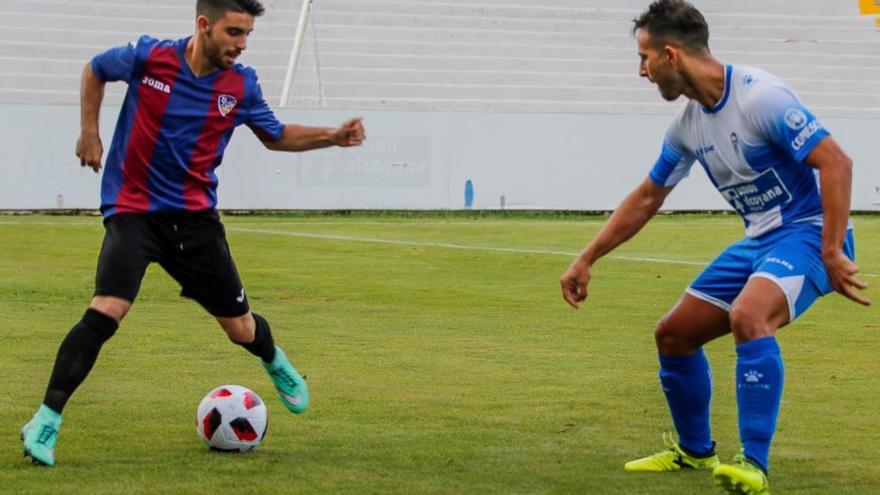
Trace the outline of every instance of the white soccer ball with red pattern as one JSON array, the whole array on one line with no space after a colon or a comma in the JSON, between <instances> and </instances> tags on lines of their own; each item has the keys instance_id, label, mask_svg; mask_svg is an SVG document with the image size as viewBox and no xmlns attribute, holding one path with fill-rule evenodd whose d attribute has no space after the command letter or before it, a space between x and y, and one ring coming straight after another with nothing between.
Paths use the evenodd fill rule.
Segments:
<instances>
[{"instance_id":1,"label":"white soccer ball with red pattern","mask_svg":"<svg viewBox=\"0 0 880 495\"><path fill-rule=\"evenodd\" d=\"M197 409L196 428L198 435L211 449L234 452L248 452L260 444L267 430L268 419L266 406L258 395L246 387L235 385L222 385L209 392L200 403Z\"/></svg>"}]
</instances>

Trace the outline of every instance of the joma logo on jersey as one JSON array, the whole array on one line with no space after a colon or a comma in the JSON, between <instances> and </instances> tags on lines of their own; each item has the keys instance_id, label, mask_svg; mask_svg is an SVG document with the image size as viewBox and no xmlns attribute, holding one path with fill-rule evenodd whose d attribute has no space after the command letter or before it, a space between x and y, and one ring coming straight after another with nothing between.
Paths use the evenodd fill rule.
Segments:
<instances>
[{"instance_id":1,"label":"joma logo on jersey","mask_svg":"<svg viewBox=\"0 0 880 495\"><path fill-rule=\"evenodd\" d=\"M143 84L163 92L167 94L171 94L171 89L169 85L165 83L152 78L148 76L144 76L142 81L142 85Z\"/></svg>"}]
</instances>

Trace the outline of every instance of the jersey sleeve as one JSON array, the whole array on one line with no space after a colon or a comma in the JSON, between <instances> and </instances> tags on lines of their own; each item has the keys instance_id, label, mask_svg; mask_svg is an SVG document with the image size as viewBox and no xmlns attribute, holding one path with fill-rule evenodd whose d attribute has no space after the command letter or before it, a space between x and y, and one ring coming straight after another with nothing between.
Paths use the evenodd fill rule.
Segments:
<instances>
[{"instance_id":1,"label":"jersey sleeve","mask_svg":"<svg viewBox=\"0 0 880 495\"><path fill-rule=\"evenodd\" d=\"M667 131L663 141L661 153L649 174L650 179L657 184L665 187L674 186L684 178L688 176L695 157L682 146L679 138L680 126L680 120L676 119Z\"/></svg>"},{"instance_id":2,"label":"jersey sleeve","mask_svg":"<svg viewBox=\"0 0 880 495\"><path fill-rule=\"evenodd\" d=\"M138 60L138 52L157 41L146 35L135 41L123 46L112 48L94 57L91 62L91 67L96 76L103 81L107 82L124 80L129 81L134 73Z\"/></svg>"},{"instance_id":3,"label":"jersey sleeve","mask_svg":"<svg viewBox=\"0 0 880 495\"><path fill-rule=\"evenodd\" d=\"M816 118L803 104L790 88L780 85L775 85L766 88L748 101L744 109L746 117L757 129L760 134L798 162L802 162L823 138L830 134Z\"/></svg>"},{"instance_id":4,"label":"jersey sleeve","mask_svg":"<svg viewBox=\"0 0 880 495\"><path fill-rule=\"evenodd\" d=\"M284 125L278 120L265 100L259 84L254 77L253 84L253 88L250 100L251 103L249 107L246 119L244 123L263 141L274 142L279 140L282 136Z\"/></svg>"}]
</instances>

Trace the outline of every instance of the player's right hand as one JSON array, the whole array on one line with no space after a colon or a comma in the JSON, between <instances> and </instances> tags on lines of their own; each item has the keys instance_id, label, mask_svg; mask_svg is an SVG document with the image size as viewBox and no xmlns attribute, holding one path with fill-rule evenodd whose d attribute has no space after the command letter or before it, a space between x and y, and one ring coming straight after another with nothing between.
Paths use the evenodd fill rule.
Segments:
<instances>
[{"instance_id":1,"label":"player's right hand","mask_svg":"<svg viewBox=\"0 0 880 495\"><path fill-rule=\"evenodd\" d=\"M96 173L100 171L102 166L101 161L103 153L103 146L99 134L90 132L83 132L80 136L77 142L76 149L76 155L80 160L81 166L87 166L92 168Z\"/></svg>"},{"instance_id":2,"label":"player's right hand","mask_svg":"<svg viewBox=\"0 0 880 495\"><path fill-rule=\"evenodd\" d=\"M579 309L579 304L587 298L587 286L591 277L591 265L580 257L577 257L572 263L564 274L560 278L561 289L564 300L575 309Z\"/></svg>"}]
</instances>

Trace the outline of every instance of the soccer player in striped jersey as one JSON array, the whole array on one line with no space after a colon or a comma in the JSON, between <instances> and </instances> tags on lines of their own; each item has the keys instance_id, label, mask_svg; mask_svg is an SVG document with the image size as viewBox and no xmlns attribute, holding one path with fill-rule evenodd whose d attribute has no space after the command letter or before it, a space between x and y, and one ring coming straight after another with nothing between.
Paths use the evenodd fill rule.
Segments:
<instances>
[{"instance_id":1,"label":"soccer player in striped jersey","mask_svg":"<svg viewBox=\"0 0 880 495\"><path fill-rule=\"evenodd\" d=\"M366 137L360 118L351 119L337 128L309 127L279 122L265 101L254 70L235 61L246 48L248 38L264 8L257 0L196 0L196 33L184 39L161 41L147 36L97 55L83 70L81 90L81 133L75 151L82 165L100 171L103 149L98 130L98 117L106 82L123 81L129 84L105 165L101 191L101 207L106 231L98 262L94 296L86 312L61 342L42 406L21 431L25 454L35 463L52 466L63 407L91 369L104 342L111 337L134 302L148 264L158 262L182 287L181 294L200 303L218 322L230 339L260 358L284 405L294 413L303 413L308 406L308 386L273 339L267 319L252 312L217 213L217 178L214 172L237 125L247 125L271 151L303 151L333 146L358 146Z\"/></svg>"},{"instance_id":2,"label":"soccer player in striped jersey","mask_svg":"<svg viewBox=\"0 0 880 495\"><path fill-rule=\"evenodd\" d=\"M852 162L825 128L782 80L758 68L722 64L709 52L707 22L696 8L683 0L657 0L635 22L641 76L656 84L663 98L672 101L683 95L689 99L668 128L660 156L647 178L624 199L609 220L560 278L563 298L576 309L586 298L592 268L596 261L636 234L654 215L694 162L699 162L719 192L744 219L745 235L706 267L654 329L660 364L659 376L678 436L665 435L666 451L625 464L630 471L675 471L684 468L711 469L716 483L731 493L767 495L770 442L775 431L783 384L783 360L774 334L807 310L814 301L833 290L864 306L870 302L857 292L867 285L857 277L852 226L848 223ZM737 349L736 390L742 451L731 464L720 464L710 429L711 372L702 345L731 332Z\"/></svg>"}]
</instances>

